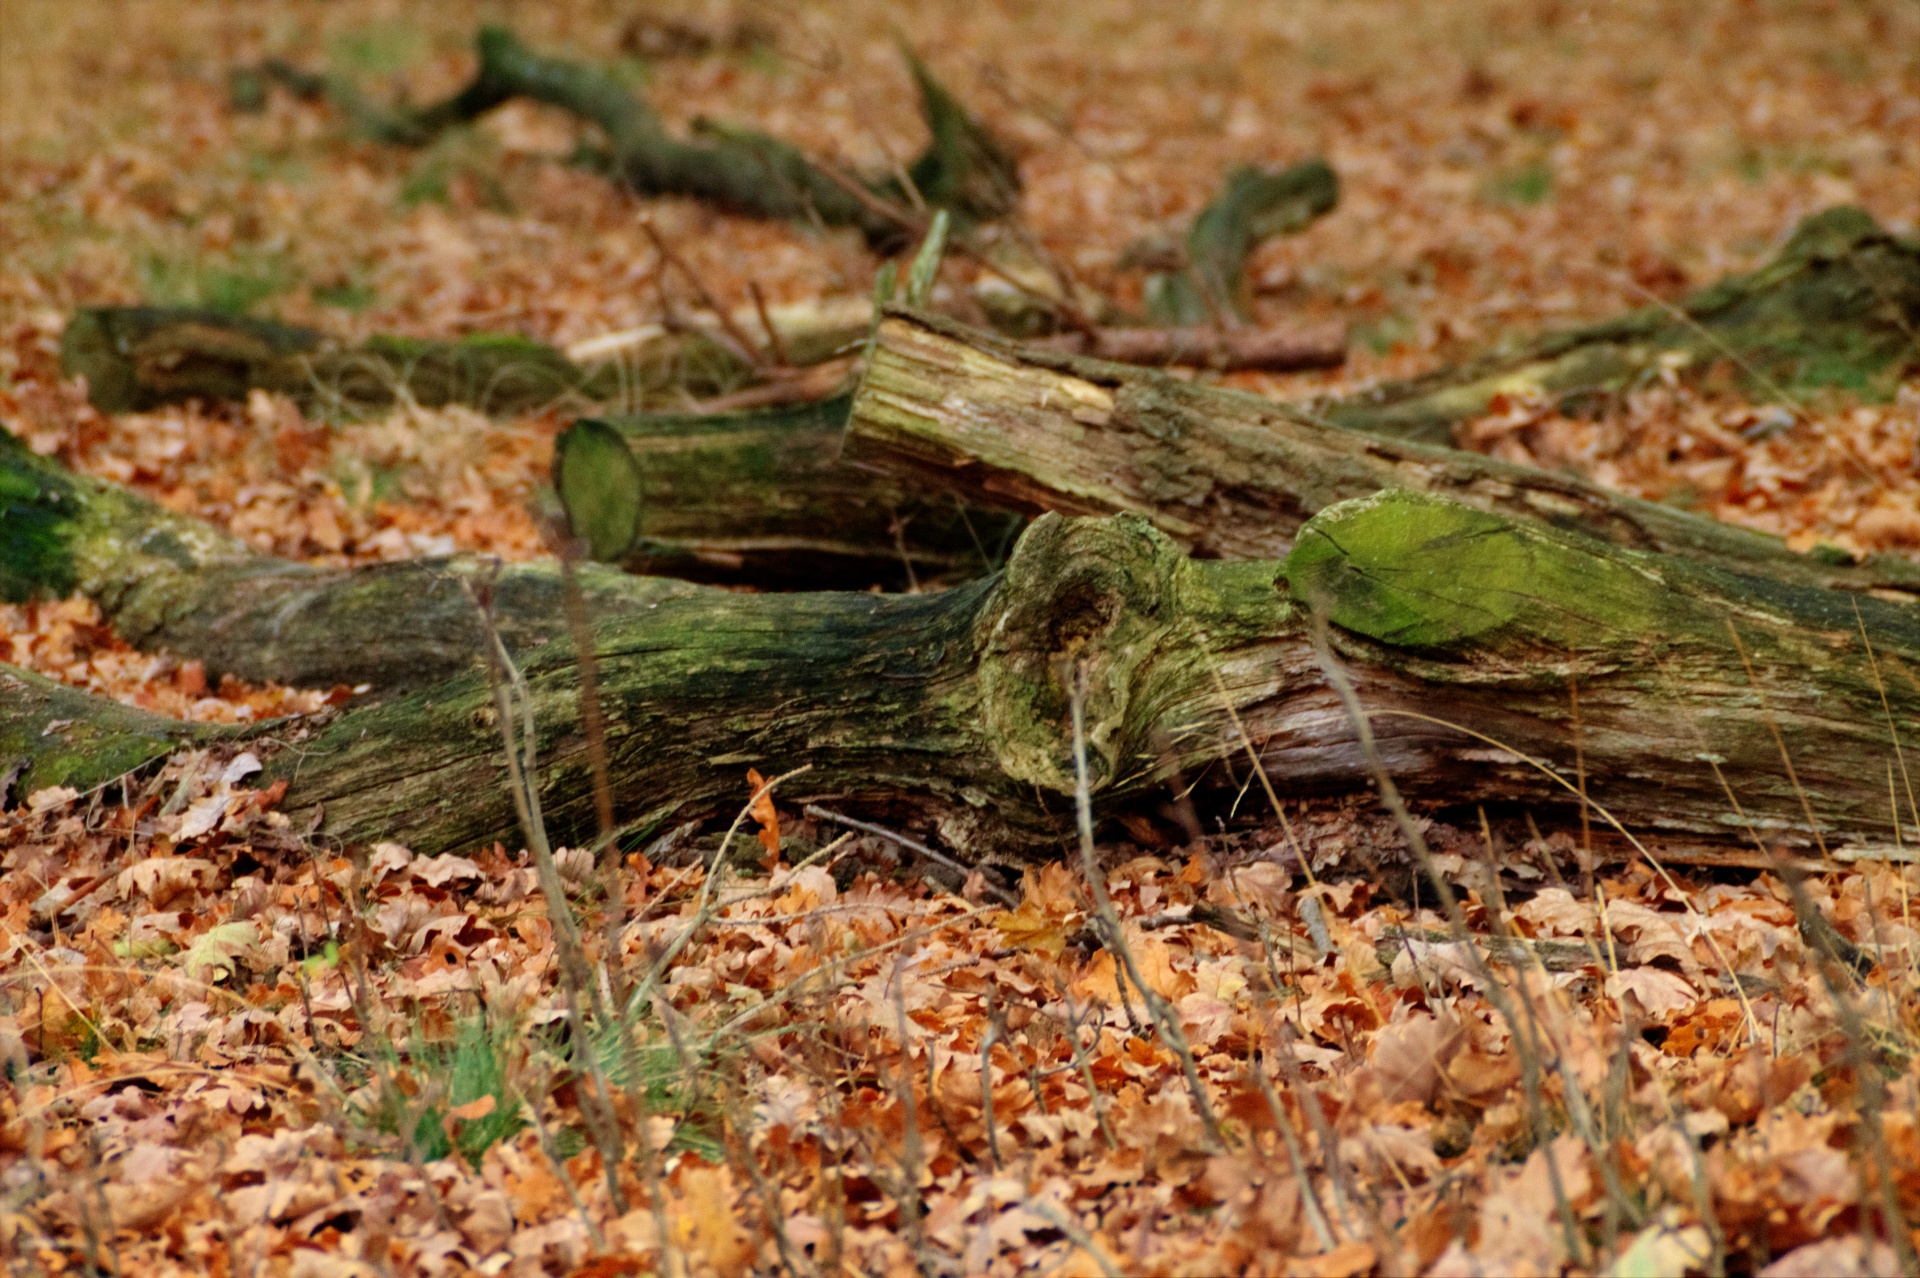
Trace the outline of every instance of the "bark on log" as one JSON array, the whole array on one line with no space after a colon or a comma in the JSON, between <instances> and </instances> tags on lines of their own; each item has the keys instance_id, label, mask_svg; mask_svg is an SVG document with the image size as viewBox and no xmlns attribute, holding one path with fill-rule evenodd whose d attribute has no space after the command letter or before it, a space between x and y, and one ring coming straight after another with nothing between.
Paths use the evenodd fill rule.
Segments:
<instances>
[{"instance_id":1,"label":"bark on log","mask_svg":"<svg viewBox=\"0 0 1920 1278\"><path fill-rule=\"evenodd\" d=\"M1629 827L1730 843L1750 831L1770 845L1843 860L1896 855L1886 802L1890 723L1863 637L1870 635L1894 721L1908 742L1920 724L1920 615L1904 605L1738 577L1667 556L1640 553L1420 494L1389 491L1320 512L1285 563L1193 560L1139 518L1037 520L998 577L932 596L687 594L599 621L595 640L617 814L637 838L740 803L745 769L812 768L782 791L781 802L831 799L929 822L973 856L1056 855L1070 834L1074 778L1067 681L1083 670L1093 790L1103 810L1153 791L1177 769L1189 778L1242 748L1221 688L1278 786L1293 793L1362 787L1369 770L1308 643L1309 607L1323 609L1391 771L1408 792L1450 803L1570 804L1573 796L1489 741L1574 772L1569 687L1577 683L1586 787ZM515 837L489 688L474 672L347 715L266 768L291 783L283 807L348 842L393 838L425 853ZM588 838L595 822L572 648L562 639L523 658L537 722L543 802L556 840ZM45 740L21 731L34 784Z\"/></svg>"},{"instance_id":2,"label":"bark on log","mask_svg":"<svg viewBox=\"0 0 1920 1278\"><path fill-rule=\"evenodd\" d=\"M1620 544L1805 586L1920 592L1920 565L1889 554L1852 564L1844 553L1800 555L1770 536L1605 490L1596 484L1447 448L1348 430L1305 410L1244 393L1180 381L1157 372L1020 346L934 316L894 309L883 318L852 411L844 456L850 463L888 469L973 500L1024 511L1092 515L1125 512L1143 516L1196 555L1237 560L1286 555L1303 520L1337 502L1393 487L1433 492L1487 511L1538 519Z\"/></svg>"},{"instance_id":3,"label":"bark on log","mask_svg":"<svg viewBox=\"0 0 1920 1278\"><path fill-rule=\"evenodd\" d=\"M122 638L137 648L201 660L214 678L223 673L308 687L369 683L382 691L435 683L475 664L483 651L481 629L463 583L492 584L498 625L510 648L524 652L566 632L559 572L547 564L506 565L471 555L394 562L351 569L318 568L258 554L238 539L204 522L172 512L117 486L68 472L0 429L0 599L15 601L83 594L94 601ZM701 587L664 579L636 577L596 565L584 565L579 578L590 603L601 612L642 608Z\"/></svg>"},{"instance_id":4,"label":"bark on log","mask_svg":"<svg viewBox=\"0 0 1920 1278\"><path fill-rule=\"evenodd\" d=\"M613 544L594 554L638 573L790 589L861 589L877 584L895 590L984 575L1003 559L1021 520L1001 510L966 508L950 496L914 491L890 476L837 464L851 396L844 394L815 403L748 413L708 416L654 414L603 418L601 424L617 433L635 458L635 491L620 494L616 523L638 530L638 539ZM555 487L578 532L587 519L560 468L571 437L591 427L591 420L573 426L556 444ZM587 500L608 500L601 472L587 476Z\"/></svg>"},{"instance_id":5,"label":"bark on log","mask_svg":"<svg viewBox=\"0 0 1920 1278\"><path fill-rule=\"evenodd\" d=\"M1513 354L1485 358L1347 400L1316 405L1314 411L1344 426L1412 439L1447 442L1454 424L1485 412L1497 397L1538 397L1576 409L1582 400L1619 392L1666 368L1694 377L1725 366L1750 394L1795 405L1802 394L1831 388L1888 399L1906 371L1920 366L1920 243L1898 240L1857 207L1836 207L1805 219L1773 262L1752 274L1725 279L1673 306L1653 305L1599 325L1544 336Z\"/></svg>"},{"instance_id":6,"label":"bark on log","mask_svg":"<svg viewBox=\"0 0 1920 1278\"><path fill-rule=\"evenodd\" d=\"M236 730L212 725L191 724L110 701L10 665L0 664L0 809L23 802L35 791L61 785L87 791L189 746L237 736Z\"/></svg>"},{"instance_id":7,"label":"bark on log","mask_svg":"<svg viewBox=\"0 0 1920 1278\"><path fill-rule=\"evenodd\" d=\"M1221 371L1257 371L1284 372L1337 367L1346 360L1346 327L1335 324L1309 328L1290 326L1223 329L1211 327L1163 328L1098 327L1089 333L1071 332L1035 339L1035 347L1143 366L1185 366Z\"/></svg>"}]
</instances>

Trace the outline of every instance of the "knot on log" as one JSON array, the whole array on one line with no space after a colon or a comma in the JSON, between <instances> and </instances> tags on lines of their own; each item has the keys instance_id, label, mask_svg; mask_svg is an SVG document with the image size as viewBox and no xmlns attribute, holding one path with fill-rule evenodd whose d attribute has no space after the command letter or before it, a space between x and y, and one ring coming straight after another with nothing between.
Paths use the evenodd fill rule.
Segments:
<instances>
[{"instance_id":1,"label":"knot on log","mask_svg":"<svg viewBox=\"0 0 1920 1278\"><path fill-rule=\"evenodd\" d=\"M1075 678L1084 678L1084 720L1090 787L1097 791L1113 784L1121 763L1145 732L1142 711L1143 673L1173 641L1190 629L1177 602L1177 584L1188 563L1180 549L1141 517L1077 518L1047 515L1036 521L1020 539L992 599L975 623L982 711L998 763L1009 777L1066 795L1075 791L1070 694Z\"/></svg>"}]
</instances>

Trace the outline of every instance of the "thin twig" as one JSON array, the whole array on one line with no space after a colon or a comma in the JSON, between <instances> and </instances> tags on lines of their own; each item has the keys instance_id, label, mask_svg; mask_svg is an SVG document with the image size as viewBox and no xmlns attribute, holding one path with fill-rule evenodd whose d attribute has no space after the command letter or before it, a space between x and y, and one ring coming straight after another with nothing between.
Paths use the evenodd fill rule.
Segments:
<instances>
[{"instance_id":1,"label":"thin twig","mask_svg":"<svg viewBox=\"0 0 1920 1278\"><path fill-rule=\"evenodd\" d=\"M618 1175L623 1147L611 1086L592 1046L580 1005L583 993L594 1006L597 1020L604 1024L608 1014L586 960L584 946L545 830L536 787L536 725L531 691L497 631L492 615L490 586L481 591L465 583L481 623L488 660L488 674L508 767L510 791L521 827L534 856L561 967L561 988L574 1047L581 1055L593 1088L583 1089L581 1111L601 1156L610 1199L623 1215L629 1205ZM524 758L515 755L515 696L519 701Z\"/></svg>"},{"instance_id":2,"label":"thin twig","mask_svg":"<svg viewBox=\"0 0 1920 1278\"><path fill-rule=\"evenodd\" d=\"M1083 1227L1049 1203L1029 1198L1023 1205L1024 1209L1044 1219L1093 1260L1105 1278L1126 1278L1125 1274Z\"/></svg>"},{"instance_id":3,"label":"thin twig","mask_svg":"<svg viewBox=\"0 0 1920 1278\"><path fill-rule=\"evenodd\" d=\"M793 362L786 348L783 337L772 320L762 291L757 281L751 279L748 283L748 290L775 361L782 367L794 367Z\"/></svg>"},{"instance_id":4,"label":"thin twig","mask_svg":"<svg viewBox=\"0 0 1920 1278\"><path fill-rule=\"evenodd\" d=\"M987 891L1010 908L1018 908L1020 901L1019 895L986 879L984 873L977 869L937 851L918 841L882 826L842 815L809 803L802 809L806 815L886 839L923 857L967 877L980 872Z\"/></svg>"},{"instance_id":5,"label":"thin twig","mask_svg":"<svg viewBox=\"0 0 1920 1278\"><path fill-rule=\"evenodd\" d=\"M757 367L764 367L766 362L757 345L750 341L734 321L729 313L708 289L702 279L668 242L655 226L651 217L642 216L640 224L665 261L673 265L692 286L706 308L713 315L730 338L740 346L751 362Z\"/></svg>"},{"instance_id":6,"label":"thin twig","mask_svg":"<svg viewBox=\"0 0 1920 1278\"><path fill-rule=\"evenodd\" d=\"M1337 1244L1313 1186L1298 1136L1264 1068L1259 1052L1255 1049L1249 1064L1249 1070L1261 1090L1289 1156L1289 1161L1300 1190L1303 1209L1323 1253L1333 1251Z\"/></svg>"}]
</instances>

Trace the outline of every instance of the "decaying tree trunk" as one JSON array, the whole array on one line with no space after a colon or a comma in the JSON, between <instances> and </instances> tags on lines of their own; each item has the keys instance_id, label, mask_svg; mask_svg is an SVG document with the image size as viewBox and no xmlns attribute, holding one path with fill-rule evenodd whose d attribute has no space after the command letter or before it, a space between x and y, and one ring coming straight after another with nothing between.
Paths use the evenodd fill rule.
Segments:
<instances>
[{"instance_id":1,"label":"decaying tree trunk","mask_svg":"<svg viewBox=\"0 0 1920 1278\"><path fill-rule=\"evenodd\" d=\"M383 691L434 683L479 662L484 637L465 584L491 585L499 628L511 648L523 652L565 632L564 600L558 571L548 564L505 565L473 555L404 561L349 569L316 568L256 553L238 539L195 518L179 515L117 486L68 472L0 430L0 599L63 598L78 591L94 601L122 638L136 647L203 661L208 672L317 688L368 683ZM579 579L591 604L602 611L642 608L700 587L665 579L636 577L597 565L582 565Z\"/></svg>"},{"instance_id":2,"label":"decaying tree trunk","mask_svg":"<svg viewBox=\"0 0 1920 1278\"><path fill-rule=\"evenodd\" d=\"M234 729L190 723L117 703L9 665L0 664L0 809L25 800L34 790L70 784L89 790L183 748L235 737Z\"/></svg>"},{"instance_id":3,"label":"decaying tree trunk","mask_svg":"<svg viewBox=\"0 0 1920 1278\"><path fill-rule=\"evenodd\" d=\"M1844 859L1895 854L1887 797L1891 718L1907 741L1920 726L1920 615L1909 606L1725 573L1673 557L1634 551L1422 494L1394 491L1335 505L1308 521L1287 561L1196 561L1140 518L1042 518L1027 530L1001 575L932 596L683 594L600 620L595 641L617 813L638 838L741 802L744 770L812 769L783 790L784 801L830 798L929 823L974 854L1056 855L1071 826L1070 686L1084 686L1093 793L1105 811L1242 750L1229 702L1277 787L1292 793L1362 787L1370 771L1310 646L1310 612L1318 610L1371 718L1383 762L1407 791L1452 803L1571 804L1575 748L1570 693L1577 684L1585 786L1628 827L1731 844L1750 832L1770 846ZM346 842L395 838L424 853L515 836L491 694L478 672L341 716L338 722L269 762L266 776L290 781L284 807ZM8 703L0 727L24 786L97 784L151 744L149 721ZM593 808L572 648L562 639L523 658L540 747L539 786L556 839L587 837ZM82 758L60 746L83 722L93 749ZM1569 784L1555 785L1520 756L1558 767Z\"/></svg>"},{"instance_id":4,"label":"decaying tree trunk","mask_svg":"<svg viewBox=\"0 0 1920 1278\"><path fill-rule=\"evenodd\" d=\"M610 493L607 459L593 459L586 479L591 501L618 501L617 525L633 531L594 548L594 557L620 563L631 572L790 589L887 587L893 590L984 575L1004 559L1020 520L1002 511L966 507L947 494L926 495L887 475L837 463L851 396L844 394L814 403L745 413L710 416L654 414L603 419L634 457L632 486ZM573 438L594 425L591 419L568 429L556 447L555 487L578 532L590 520L560 468Z\"/></svg>"},{"instance_id":5,"label":"decaying tree trunk","mask_svg":"<svg viewBox=\"0 0 1920 1278\"><path fill-rule=\"evenodd\" d=\"M1027 348L930 315L894 309L882 321L853 407L844 457L851 463L892 470L980 502L1034 512L1139 514L1197 555L1231 559L1273 558L1289 552L1303 520L1338 502L1393 487L1432 492L1490 512L1534 518L1631 547L1806 586L1920 592L1920 565L1886 554L1853 564L1844 553L1800 556L1774 537L1608 491L1593 483L1438 446L1349 430L1305 410L1251 395L1177 380L1158 372Z\"/></svg>"},{"instance_id":6,"label":"decaying tree trunk","mask_svg":"<svg viewBox=\"0 0 1920 1278\"><path fill-rule=\"evenodd\" d=\"M1316 405L1316 412L1342 425L1405 438L1447 442L1453 425L1485 412L1496 397L1542 399L1563 405L1618 392L1665 368L1693 376L1723 367L1751 394L1793 405L1803 393L1832 388L1889 398L1905 371L1920 365L1920 245L1891 236L1860 208L1837 207L1805 219L1773 262L1752 274L1727 278L1675 305L1654 305L1602 324L1541 337L1515 353L1486 358L1347 400Z\"/></svg>"},{"instance_id":7,"label":"decaying tree trunk","mask_svg":"<svg viewBox=\"0 0 1920 1278\"><path fill-rule=\"evenodd\" d=\"M611 389L552 347L523 338L489 335L444 342L382 336L350 348L331 341L317 330L195 309L159 307L97 307L78 310L62 333L62 373L86 376L90 402L103 412L142 411L195 398L211 401L243 400L253 388L285 393L308 405L362 412L391 406L402 393L428 408L457 402L492 412L511 413L576 395L590 401Z\"/></svg>"},{"instance_id":8,"label":"decaying tree trunk","mask_svg":"<svg viewBox=\"0 0 1920 1278\"><path fill-rule=\"evenodd\" d=\"M670 388L695 396L719 394L763 378L772 363L767 351L740 351L714 321L636 330L597 344L583 343L567 352L521 337L488 333L445 342L381 335L349 347L313 329L195 309L156 307L97 307L78 310L64 330L61 345L62 372L86 377L90 402L102 412L147 411L169 402L243 400L253 388L287 394L312 411L358 416L388 409L403 397L426 408L456 403L503 416L569 401L581 407L610 400L643 398ZM775 322L784 355L795 362L820 363L866 332L868 318L788 308Z\"/></svg>"}]
</instances>

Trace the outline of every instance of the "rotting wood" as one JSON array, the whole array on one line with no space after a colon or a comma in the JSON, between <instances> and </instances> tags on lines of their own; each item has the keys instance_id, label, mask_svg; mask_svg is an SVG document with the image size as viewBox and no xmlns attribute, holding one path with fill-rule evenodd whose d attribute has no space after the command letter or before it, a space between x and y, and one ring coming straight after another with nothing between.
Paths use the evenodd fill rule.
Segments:
<instances>
[{"instance_id":1,"label":"rotting wood","mask_svg":"<svg viewBox=\"0 0 1920 1278\"><path fill-rule=\"evenodd\" d=\"M1455 972L1471 972L1473 960L1464 953L1464 945L1471 944L1486 963L1525 968L1537 961L1548 972L1578 972L1590 967L1604 967L1604 962L1596 963L1595 948L1585 941L1575 940L1479 935L1460 937L1443 930L1420 930L1390 927L1383 929L1375 943L1375 959L1383 968L1394 969L1396 962L1411 959L1414 964L1448 968Z\"/></svg>"},{"instance_id":2,"label":"rotting wood","mask_svg":"<svg viewBox=\"0 0 1920 1278\"><path fill-rule=\"evenodd\" d=\"M734 331L764 335L744 352L715 317L704 313L584 339L561 350L517 336L484 333L446 342L378 335L350 347L315 329L192 308L154 307L85 307L75 312L62 333L62 374L85 377L90 403L103 413L138 412L189 400L238 402L257 389L289 395L310 412L363 417L404 401L430 408L456 403L501 416L552 406L728 396L780 403L819 398L845 370L844 358L857 353L873 325L871 300L847 297L766 309L742 308L727 317ZM1339 325L1236 329L1102 328L1043 339L1042 345L1124 362L1275 371L1338 366L1345 358L1345 334Z\"/></svg>"},{"instance_id":3,"label":"rotting wood","mask_svg":"<svg viewBox=\"0 0 1920 1278\"><path fill-rule=\"evenodd\" d=\"M683 593L600 619L594 633L617 815L636 839L738 803L744 770L811 769L780 794L781 803L826 802L938 833L970 856L1055 856L1067 843L1074 783L1066 682L1084 668L1093 789L1102 811L1153 795L1173 773L1227 783L1208 766L1243 747L1221 689L1277 786L1292 794L1363 789L1370 772L1308 642L1309 608L1323 610L1392 773L1408 793L1444 803L1505 802L1566 810L1575 804L1568 685L1578 681L1586 788L1627 828L1692 843L1759 843L1826 864L1899 856L1885 802L1888 724L1862 636L1870 635L1894 721L1907 741L1920 726L1920 618L1909 606L1740 577L1669 556L1632 551L1422 494L1394 491L1339 504L1313 518L1287 561L1196 561L1140 518L1041 518L1026 531L1001 575L935 595ZM265 780L288 779L287 810L347 842L394 838L424 853L514 838L488 687L477 671L354 712L269 761ZM537 723L541 800L558 841L592 837L593 802L570 643L560 640L522 658ZM31 722L8 739L24 743L27 787L46 783ZM99 768L61 774L66 784L98 783L119 756L102 746ZM1564 786L1524 760L1563 769ZM1788 779L1774 730L1794 765Z\"/></svg>"},{"instance_id":4,"label":"rotting wood","mask_svg":"<svg viewBox=\"0 0 1920 1278\"><path fill-rule=\"evenodd\" d=\"M479 662L482 634L464 583L492 582L497 624L512 650L525 651L564 633L562 587L557 569L543 564L501 565L482 556L460 555L347 568L318 568L256 553L241 540L198 519L177 514L119 486L69 472L0 429L0 600L59 599L77 592L93 600L123 639L138 648L200 660L215 680L223 673L308 687L371 684L381 691L436 682ZM700 587L666 579L636 577L597 565L582 565L579 579L597 610L642 608Z\"/></svg>"},{"instance_id":5,"label":"rotting wood","mask_svg":"<svg viewBox=\"0 0 1920 1278\"><path fill-rule=\"evenodd\" d=\"M844 394L810 404L716 416L657 414L602 418L633 453L638 483L619 522L637 528L637 537L602 556L633 572L788 589L884 587L902 589L985 575L1003 559L1021 520L1001 510L968 508L947 494L918 491L885 474L837 463L851 396ZM560 438L556 453L556 490L579 528L580 511L558 468L570 436L588 426L581 422ZM598 496L601 486L589 475L589 488Z\"/></svg>"},{"instance_id":6,"label":"rotting wood","mask_svg":"<svg viewBox=\"0 0 1920 1278\"><path fill-rule=\"evenodd\" d=\"M1150 315L1155 322L1171 325L1225 324L1248 318L1245 264L1254 247L1271 236L1297 233L1335 208L1339 195L1338 177L1324 159L1314 158L1274 172L1246 165L1229 172L1219 195L1196 216L1169 269L1149 276L1144 290Z\"/></svg>"},{"instance_id":7,"label":"rotting wood","mask_svg":"<svg viewBox=\"0 0 1920 1278\"><path fill-rule=\"evenodd\" d=\"M1305 519L1337 502L1394 487L1436 493L1484 510L1536 519L1614 543L1806 586L1920 592L1920 564L1882 554L1856 563L1844 552L1797 554L1777 538L1613 492L1571 475L1546 472L1463 451L1344 428L1304 409L1249 394L1180 380L1159 372L1023 346L936 316L893 308L882 321L855 398L843 457L850 463L886 469L978 502L1033 512L1139 514L1196 555L1235 560L1286 555Z\"/></svg>"},{"instance_id":8,"label":"rotting wood","mask_svg":"<svg viewBox=\"0 0 1920 1278\"><path fill-rule=\"evenodd\" d=\"M349 347L314 329L196 309L160 307L88 307L75 312L61 336L62 374L86 377L90 402L102 412L144 411L183 400L235 401L258 389L287 394L311 411L353 415L382 411L403 399L428 408L457 403L501 416L570 401L583 405L619 397L636 398L671 386L695 395L728 391L752 377L748 364L698 325L624 345L603 358L575 361L549 345L515 336L482 333L447 342L380 335Z\"/></svg>"},{"instance_id":9,"label":"rotting wood","mask_svg":"<svg viewBox=\"0 0 1920 1278\"><path fill-rule=\"evenodd\" d=\"M1345 361L1347 343L1345 325L1331 324L1313 326L1283 325L1221 329L1213 327L1167 328L1097 327L1089 333L1070 332L1034 339L1035 347L1112 361L1147 366L1180 366L1222 371L1256 371L1285 372L1338 367Z\"/></svg>"}]
</instances>

